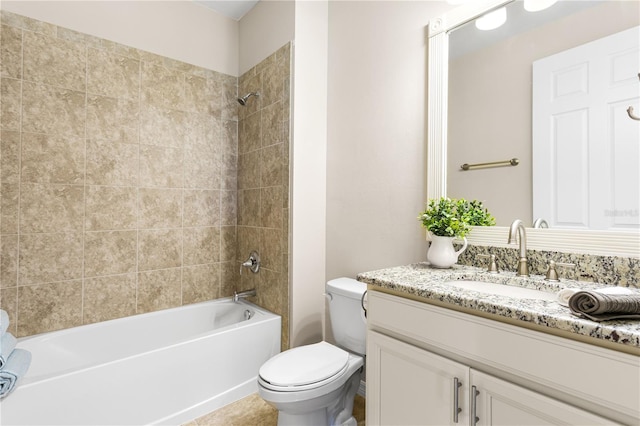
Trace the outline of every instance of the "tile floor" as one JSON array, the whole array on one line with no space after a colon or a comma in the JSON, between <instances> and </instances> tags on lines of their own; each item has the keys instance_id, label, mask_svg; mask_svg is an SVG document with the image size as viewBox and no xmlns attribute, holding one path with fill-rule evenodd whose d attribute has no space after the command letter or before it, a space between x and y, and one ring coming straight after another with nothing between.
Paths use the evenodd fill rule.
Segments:
<instances>
[{"instance_id":1,"label":"tile floor","mask_svg":"<svg viewBox=\"0 0 640 426\"><path fill-rule=\"evenodd\" d=\"M253 394L245 398L199 418L183 426L277 426L277 411L265 402L257 394ZM365 399L358 395L355 400L354 409L354 414L359 426L365 426Z\"/></svg>"}]
</instances>

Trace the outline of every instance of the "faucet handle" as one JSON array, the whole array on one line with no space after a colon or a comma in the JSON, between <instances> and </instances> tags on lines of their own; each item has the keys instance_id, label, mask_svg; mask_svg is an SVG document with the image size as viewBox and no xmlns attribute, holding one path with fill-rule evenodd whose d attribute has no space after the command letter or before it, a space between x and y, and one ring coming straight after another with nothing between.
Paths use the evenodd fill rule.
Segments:
<instances>
[{"instance_id":1,"label":"faucet handle","mask_svg":"<svg viewBox=\"0 0 640 426\"><path fill-rule=\"evenodd\" d=\"M496 274L499 272L496 261L496 255L494 254L487 255L485 254L479 254L478 257L484 258L488 258L489 260L487 268L487 272L489 273Z\"/></svg>"},{"instance_id":2,"label":"faucet handle","mask_svg":"<svg viewBox=\"0 0 640 426\"><path fill-rule=\"evenodd\" d=\"M572 263L563 263L557 262L550 259L548 269L546 275L545 280L553 282L559 282L559 277L557 272L556 267L567 268L574 268L577 266Z\"/></svg>"}]
</instances>

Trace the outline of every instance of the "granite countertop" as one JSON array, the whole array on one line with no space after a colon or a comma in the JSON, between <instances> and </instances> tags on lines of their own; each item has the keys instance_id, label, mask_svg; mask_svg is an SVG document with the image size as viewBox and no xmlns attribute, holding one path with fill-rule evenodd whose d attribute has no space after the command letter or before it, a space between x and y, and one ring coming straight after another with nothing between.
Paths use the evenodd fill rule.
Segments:
<instances>
[{"instance_id":1,"label":"granite countertop","mask_svg":"<svg viewBox=\"0 0 640 426\"><path fill-rule=\"evenodd\" d=\"M527 323L550 329L549 332L556 330L595 339L616 344L625 345L627 350L635 351L640 348L640 320L613 320L598 322L580 318L572 315L569 308L561 305L555 301L517 298L486 293L455 287L445 283L454 280L471 280L517 286L554 293L566 288L592 290L607 287L596 283L587 283L564 279L559 282L548 282L541 276L519 277L512 272L488 273L484 269L466 266L455 265L450 269L438 269L430 267L426 262L378 270L358 274L357 279L368 284L374 289L389 290L412 297L416 297L454 308L462 308L468 312L502 317L511 321Z\"/></svg>"}]
</instances>

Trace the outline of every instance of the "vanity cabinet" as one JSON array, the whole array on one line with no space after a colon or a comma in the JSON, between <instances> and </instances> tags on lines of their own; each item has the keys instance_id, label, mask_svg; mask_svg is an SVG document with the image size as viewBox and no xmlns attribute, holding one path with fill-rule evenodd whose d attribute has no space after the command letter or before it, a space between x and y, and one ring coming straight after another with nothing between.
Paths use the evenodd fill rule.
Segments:
<instances>
[{"instance_id":1,"label":"vanity cabinet","mask_svg":"<svg viewBox=\"0 0 640 426\"><path fill-rule=\"evenodd\" d=\"M443 425L608 424L640 424L640 366L639 357L467 314L375 291L368 292L367 379L367 425Z\"/></svg>"}]
</instances>

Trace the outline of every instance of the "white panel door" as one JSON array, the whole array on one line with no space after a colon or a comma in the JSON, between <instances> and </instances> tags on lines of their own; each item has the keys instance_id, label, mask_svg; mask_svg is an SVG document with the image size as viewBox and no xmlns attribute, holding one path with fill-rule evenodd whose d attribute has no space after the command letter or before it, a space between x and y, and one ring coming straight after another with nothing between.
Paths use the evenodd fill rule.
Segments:
<instances>
[{"instance_id":1,"label":"white panel door","mask_svg":"<svg viewBox=\"0 0 640 426\"><path fill-rule=\"evenodd\" d=\"M533 66L533 217L544 217L552 227L583 229L640 229L640 122L630 119L625 110L632 105L636 111L640 110L640 26L630 29L536 61Z\"/></svg>"}]
</instances>

